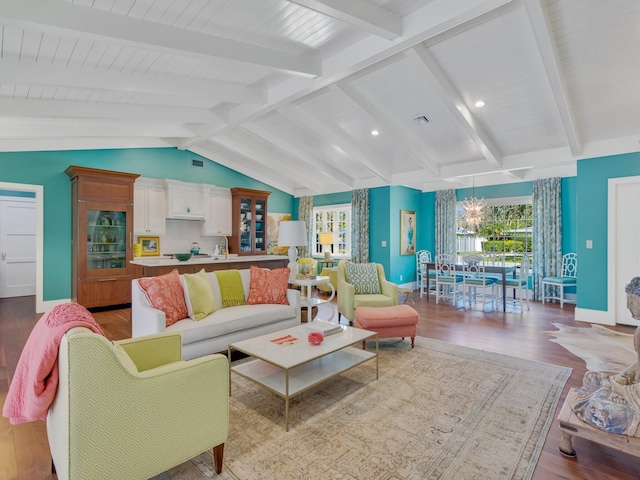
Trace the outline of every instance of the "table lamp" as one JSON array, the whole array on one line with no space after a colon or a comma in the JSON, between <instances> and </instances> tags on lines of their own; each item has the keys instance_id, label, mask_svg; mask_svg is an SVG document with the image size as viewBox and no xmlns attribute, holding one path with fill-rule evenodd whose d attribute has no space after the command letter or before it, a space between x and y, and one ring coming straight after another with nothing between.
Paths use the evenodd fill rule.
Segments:
<instances>
[{"instance_id":1,"label":"table lamp","mask_svg":"<svg viewBox=\"0 0 640 480\"><path fill-rule=\"evenodd\" d=\"M331 251L328 245L333 245L334 241L334 234L331 232L324 232L319 234L319 243L322 245L324 256L325 261L331 261Z\"/></svg>"},{"instance_id":2,"label":"table lamp","mask_svg":"<svg viewBox=\"0 0 640 480\"><path fill-rule=\"evenodd\" d=\"M306 225L304 221L281 221L279 225L278 246L289 246L288 254L289 262L288 266L290 270L290 276L296 276L298 272L297 261L297 246L304 246L308 244Z\"/></svg>"}]
</instances>

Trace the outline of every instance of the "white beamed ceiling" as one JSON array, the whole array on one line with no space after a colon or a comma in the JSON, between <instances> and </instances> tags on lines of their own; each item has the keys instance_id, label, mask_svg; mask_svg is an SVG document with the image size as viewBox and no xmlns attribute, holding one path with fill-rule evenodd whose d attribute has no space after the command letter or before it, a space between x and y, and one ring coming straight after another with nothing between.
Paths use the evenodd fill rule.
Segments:
<instances>
[{"instance_id":1,"label":"white beamed ceiling","mask_svg":"<svg viewBox=\"0 0 640 480\"><path fill-rule=\"evenodd\" d=\"M553 176L575 176L577 159L640 151L640 1L629 0L299 0L0 0L0 151L172 147L188 150L296 196L323 194L368 187L400 185L424 191L517 182ZM413 121L421 115L430 120L425 126ZM480 109L474 105L479 99L487 104Z\"/></svg>"}]
</instances>

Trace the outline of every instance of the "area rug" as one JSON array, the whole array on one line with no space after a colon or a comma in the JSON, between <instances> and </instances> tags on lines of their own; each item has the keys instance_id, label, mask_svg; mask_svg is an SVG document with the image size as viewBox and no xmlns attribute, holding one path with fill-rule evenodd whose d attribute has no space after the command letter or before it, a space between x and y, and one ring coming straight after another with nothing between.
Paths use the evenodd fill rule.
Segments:
<instances>
[{"instance_id":1,"label":"area rug","mask_svg":"<svg viewBox=\"0 0 640 480\"><path fill-rule=\"evenodd\" d=\"M178 480L223 479L227 480L284 479L529 479L533 472L561 393L572 369L458 346L418 337L414 349L399 340L381 340L379 367L380 377L376 382L374 361L363 364L304 393L291 402L290 432L284 430L284 399L234 374L231 402L230 435L225 448L223 473L218 476L212 471L212 455L208 452L153 479Z\"/></svg>"},{"instance_id":2,"label":"area rug","mask_svg":"<svg viewBox=\"0 0 640 480\"><path fill-rule=\"evenodd\" d=\"M541 332L547 335L556 336L551 341L557 343L572 353L585 361L588 370L592 371L613 372L620 372L638 360L633 343L633 335L614 331L602 325L594 324L589 327L573 327L554 322L553 325L559 330Z\"/></svg>"}]
</instances>

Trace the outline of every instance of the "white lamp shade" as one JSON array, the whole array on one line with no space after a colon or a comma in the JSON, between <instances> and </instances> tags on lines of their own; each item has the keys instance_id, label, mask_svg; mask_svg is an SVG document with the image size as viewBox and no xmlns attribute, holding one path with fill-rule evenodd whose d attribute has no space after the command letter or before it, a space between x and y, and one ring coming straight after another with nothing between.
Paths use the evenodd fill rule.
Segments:
<instances>
[{"instance_id":1,"label":"white lamp shade","mask_svg":"<svg viewBox=\"0 0 640 480\"><path fill-rule=\"evenodd\" d=\"M290 274L293 278L298 274L297 262L297 246L304 246L308 244L307 238L306 225L304 221L281 221L279 227L278 246L288 246L289 248L288 253Z\"/></svg>"},{"instance_id":2,"label":"white lamp shade","mask_svg":"<svg viewBox=\"0 0 640 480\"><path fill-rule=\"evenodd\" d=\"M279 226L278 246L304 246L308 244L307 238L306 225L304 221L281 221Z\"/></svg>"}]
</instances>

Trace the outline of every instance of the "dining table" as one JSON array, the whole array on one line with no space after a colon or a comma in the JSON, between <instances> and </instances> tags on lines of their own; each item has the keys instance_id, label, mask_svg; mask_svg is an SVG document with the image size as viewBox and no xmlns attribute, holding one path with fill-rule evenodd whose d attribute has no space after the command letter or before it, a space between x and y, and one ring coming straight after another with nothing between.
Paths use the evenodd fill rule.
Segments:
<instances>
[{"instance_id":1,"label":"dining table","mask_svg":"<svg viewBox=\"0 0 640 480\"><path fill-rule=\"evenodd\" d=\"M506 311L506 279L508 273L512 273L514 279L516 275L516 265L484 265L485 274L500 274L502 278L502 287L503 311ZM422 264L426 266L427 277L429 277L429 271L436 271L436 262L427 262ZM462 272L465 265L455 263L455 270ZM427 295L427 301L429 301L429 295Z\"/></svg>"}]
</instances>

